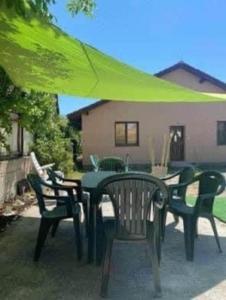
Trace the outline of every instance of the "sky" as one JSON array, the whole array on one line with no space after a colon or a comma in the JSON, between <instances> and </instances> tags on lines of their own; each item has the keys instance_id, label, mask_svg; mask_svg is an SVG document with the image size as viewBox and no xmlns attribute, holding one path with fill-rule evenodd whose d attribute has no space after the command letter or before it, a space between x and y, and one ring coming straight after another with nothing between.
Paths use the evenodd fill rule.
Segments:
<instances>
[{"instance_id":1,"label":"sky","mask_svg":"<svg viewBox=\"0 0 226 300\"><path fill-rule=\"evenodd\" d=\"M226 0L96 0L97 7L92 18L81 15L72 18L66 8L66 0L56 0L57 4L53 5L51 10L57 19L57 24L62 30L75 37L114 57L139 69L153 74L174 64L182 60L203 71L221 80L226 81ZM100 99L84 99L63 95L59 95L60 113L64 115L90 104Z\"/></svg>"}]
</instances>

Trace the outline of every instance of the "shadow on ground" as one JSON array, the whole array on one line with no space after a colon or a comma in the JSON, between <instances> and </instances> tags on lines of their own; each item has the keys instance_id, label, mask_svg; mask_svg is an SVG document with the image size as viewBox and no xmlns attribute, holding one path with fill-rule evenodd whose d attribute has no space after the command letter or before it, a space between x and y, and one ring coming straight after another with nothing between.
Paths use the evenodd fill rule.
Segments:
<instances>
[{"instance_id":1,"label":"shadow on ground","mask_svg":"<svg viewBox=\"0 0 226 300\"><path fill-rule=\"evenodd\" d=\"M100 275L100 267L89 265L85 261L78 263L76 259L72 221L63 221L55 238L48 238L39 263L33 263L32 258L39 222L37 208L33 207L26 212L25 216L15 223L4 233L0 235L0 276L1 280L0 299L24 299L40 300L77 299L99 299ZM226 281L226 237L225 233L226 225L218 222L217 224L221 238L221 242L224 253L219 255L208 221L201 220L199 228L200 237L196 240L195 259L193 263L185 261L183 234L181 230L181 222L176 228L169 217L169 224L166 231L166 237L162 250L161 275L163 294L162 299L216 299L221 300L225 299ZM148 249L145 243L115 243L113 250L113 255L109 288L109 299L131 299L152 299L153 287L152 276Z\"/></svg>"}]
</instances>

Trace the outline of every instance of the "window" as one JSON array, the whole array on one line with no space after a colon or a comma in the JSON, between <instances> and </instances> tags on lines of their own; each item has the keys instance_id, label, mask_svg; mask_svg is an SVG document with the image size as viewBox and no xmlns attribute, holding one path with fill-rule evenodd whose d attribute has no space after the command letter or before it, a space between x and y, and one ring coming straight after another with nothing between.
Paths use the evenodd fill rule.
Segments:
<instances>
[{"instance_id":1,"label":"window","mask_svg":"<svg viewBox=\"0 0 226 300\"><path fill-rule=\"evenodd\" d=\"M218 121L217 124L217 145L226 145L226 121Z\"/></svg>"},{"instance_id":2,"label":"window","mask_svg":"<svg viewBox=\"0 0 226 300\"><path fill-rule=\"evenodd\" d=\"M139 144L139 123L137 122L116 122L115 125L115 145L118 146L138 146Z\"/></svg>"}]
</instances>

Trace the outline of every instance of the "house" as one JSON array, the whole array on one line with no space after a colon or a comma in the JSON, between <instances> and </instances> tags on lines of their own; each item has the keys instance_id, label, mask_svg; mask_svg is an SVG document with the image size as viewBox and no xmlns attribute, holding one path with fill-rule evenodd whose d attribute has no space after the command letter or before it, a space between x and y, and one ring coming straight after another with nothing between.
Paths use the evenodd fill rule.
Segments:
<instances>
[{"instance_id":1,"label":"house","mask_svg":"<svg viewBox=\"0 0 226 300\"><path fill-rule=\"evenodd\" d=\"M29 155L28 157L29 150L29 146L32 140L32 136L24 129L19 126L18 121L19 116L16 114L12 114L12 130L11 134L7 136L7 144L9 145L10 151L4 148L0 148L0 204L9 199L15 197L17 190L17 184L20 180L24 179L31 169L31 163Z\"/></svg>"},{"instance_id":2,"label":"house","mask_svg":"<svg viewBox=\"0 0 226 300\"><path fill-rule=\"evenodd\" d=\"M150 164L149 149L148 143L151 135L153 137L157 162L160 162L164 134L169 134L173 137L170 152L170 159L171 163L183 164L188 162L201 163L226 163L226 102L212 103L140 103L117 101L101 100L91 105L74 112L68 115L69 119L74 126L81 127L82 131L83 162L84 166L90 165L89 158L90 154L96 154L101 157L111 155L125 157L128 152L132 164L141 165ZM183 62L179 62L171 67L159 72L155 75L160 78L200 92L219 93L226 94L226 84L219 80Z\"/></svg>"}]
</instances>

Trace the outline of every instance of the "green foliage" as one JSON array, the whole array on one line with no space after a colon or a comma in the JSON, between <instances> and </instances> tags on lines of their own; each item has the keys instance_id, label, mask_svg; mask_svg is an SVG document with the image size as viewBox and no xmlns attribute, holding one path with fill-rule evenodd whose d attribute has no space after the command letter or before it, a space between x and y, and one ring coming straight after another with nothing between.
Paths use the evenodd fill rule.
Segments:
<instances>
[{"instance_id":1,"label":"green foliage","mask_svg":"<svg viewBox=\"0 0 226 300\"><path fill-rule=\"evenodd\" d=\"M56 96L50 94L31 91L26 93L20 89L15 87L3 69L0 68L0 138L0 146L9 147L6 143L6 136L11 132L12 126L11 118L13 113L17 113L19 117L18 123L28 131L34 135L34 143L33 148L42 164L46 164L51 162L55 162L57 168L59 168L65 172L70 172L73 168L73 160L71 139L75 139L77 135L73 130L69 128L67 119L57 115L57 101Z\"/></svg>"},{"instance_id":2,"label":"green foliage","mask_svg":"<svg viewBox=\"0 0 226 300\"><path fill-rule=\"evenodd\" d=\"M71 172L73 169L73 156L71 138L66 136L67 129L68 125L67 121L64 117L55 116L55 117L51 125L47 130L36 133L35 142L32 149L36 154L41 164L47 164L53 162L55 163L55 168L58 169L63 170L66 174Z\"/></svg>"},{"instance_id":3,"label":"green foliage","mask_svg":"<svg viewBox=\"0 0 226 300\"><path fill-rule=\"evenodd\" d=\"M49 9L50 5L52 5L56 4L56 0L1 0L1 1L6 3L7 7L15 9L17 13L25 17L28 17L32 15L32 13L40 14L41 16L46 18L51 21L54 17L50 12ZM95 8L95 1L93 0L68 0L67 5L67 7L70 13L74 16L81 12L88 16L91 16Z\"/></svg>"},{"instance_id":4,"label":"green foliage","mask_svg":"<svg viewBox=\"0 0 226 300\"><path fill-rule=\"evenodd\" d=\"M19 116L19 124L33 134L41 131L43 132L47 130L52 127L52 121L56 113L56 97L52 95L44 93L40 93L32 91L28 93L23 92L20 88L15 87L5 72L1 67L0 70L0 128L5 129L0 132L0 146L6 146L5 136L11 132L12 126L11 118L13 113L17 113Z\"/></svg>"},{"instance_id":5,"label":"green foliage","mask_svg":"<svg viewBox=\"0 0 226 300\"><path fill-rule=\"evenodd\" d=\"M71 12L72 16L74 16L81 12L88 16L92 16L93 14L93 12L96 6L96 3L93 1L95 0L70 0L67 5L69 12Z\"/></svg>"}]
</instances>

